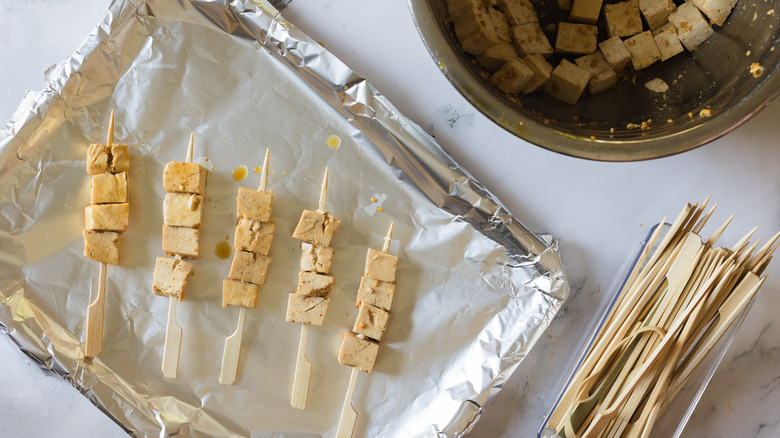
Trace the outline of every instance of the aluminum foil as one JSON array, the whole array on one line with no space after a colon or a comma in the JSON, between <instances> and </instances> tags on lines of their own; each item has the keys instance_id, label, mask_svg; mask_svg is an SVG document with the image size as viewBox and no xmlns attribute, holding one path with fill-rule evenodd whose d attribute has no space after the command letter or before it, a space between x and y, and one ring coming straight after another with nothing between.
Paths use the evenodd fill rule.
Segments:
<instances>
[{"instance_id":1,"label":"aluminum foil","mask_svg":"<svg viewBox=\"0 0 780 438\"><path fill-rule=\"evenodd\" d=\"M367 247L378 247L391 220L396 224L391 250L400 260L392 319L373 374L360 374L353 401L358 413L356 436L382 437L459 436L467 432L549 324L569 292L555 242L533 234L504 209L497 199L440 149L433 139L401 114L366 81L264 3L127 1L114 3L101 23L71 56L48 72L48 89L26 97L0 139L0 325L28 355L67 380L133 436L334 436L350 370L336 361L342 333L351 328L356 312L354 303ZM178 379L165 379L160 369L168 300L150 293L154 260L161 253L162 168L170 160L182 161L190 133L195 132L195 158L210 170L200 257L177 318L184 331ZM90 291L97 281L98 264L83 257L83 210L89 201L84 159L87 144L103 141L110 109L116 109L115 141L131 146L130 228L120 241L121 267L109 266L104 349L95 360L84 362L81 340ZM266 148L271 150L269 188L275 191L276 236L270 254L273 260L258 308L248 311L236 385L226 386L217 383L224 340L234 330L239 309L221 307L221 284L230 264L214 255L218 241L231 240L235 224L235 195L239 186L257 187L260 176L251 170L260 165ZM310 329L307 355L314 365L308 409L292 409L289 402L300 326L284 322L287 294L295 290L300 249L290 235L303 208L316 208L322 171L331 169L327 208L343 222L333 241L336 285L324 326ZM230 175L239 164L250 168L248 179L237 183ZM342 144L333 150L325 140L335 134Z\"/></svg>"}]
</instances>

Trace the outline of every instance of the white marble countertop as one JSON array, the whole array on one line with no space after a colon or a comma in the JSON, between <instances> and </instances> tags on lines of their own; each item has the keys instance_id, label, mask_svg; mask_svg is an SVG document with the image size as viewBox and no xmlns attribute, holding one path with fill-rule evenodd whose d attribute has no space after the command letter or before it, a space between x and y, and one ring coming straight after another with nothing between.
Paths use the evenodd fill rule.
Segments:
<instances>
[{"instance_id":1,"label":"white marble countertop","mask_svg":"<svg viewBox=\"0 0 780 438\"><path fill-rule=\"evenodd\" d=\"M475 111L448 83L431 60L415 29L408 9L403 1L369 2L357 0L292 0L284 15L369 80L407 116L437 138L442 147L503 201L510 210L533 231L549 233L560 239L561 251L572 287L572 297L550 329L488 407L470 437L535 437L552 388L540 386L537 377L546 371L538 364L556 354L556 340L601 301L648 228L666 215L676 215L685 202L701 201L709 194L719 205L718 222L734 212L738 214L723 239L730 244L758 224L758 236L765 240L780 228L780 101L776 101L756 117L723 139L682 155L641 163L603 163L580 160L549 152L513 137ZM776 437L780 435L780 334L774 305L780 293L780 274L770 278L708 388L683 435L687 437ZM0 69L0 120L8 120L26 91L44 88L43 70L69 55L104 15L107 3L84 0L0 0L0 58L5 68ZM41 370L15 347L7 336L0 336L0 437L98 436L123 437L123 431L63 380Z\"/></svg>"}]
</instances>

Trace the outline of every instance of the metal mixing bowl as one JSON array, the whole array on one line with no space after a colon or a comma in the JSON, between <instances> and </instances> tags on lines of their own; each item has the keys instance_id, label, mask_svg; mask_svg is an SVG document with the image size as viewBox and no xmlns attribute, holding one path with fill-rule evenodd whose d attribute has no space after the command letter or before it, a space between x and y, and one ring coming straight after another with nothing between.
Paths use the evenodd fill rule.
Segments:
<instances>
[{"instance_id":1,"label":"metal mixing bowl","mask_svg":"<svg viewBox=\"0 0 780 438\"><path fill-rule=\"evenodd\" d=\"M608 161L632 161L656 158L683 152L705 144L735 129L771 102L780 92L780 48L776 48L780 39L780 9L776 1L755 2L740 0L722 27L715 27L715 33L692 53L686 51L666 61L657 63L638 73L635 83L621 81L616 88L594 96L584 94L576 105L563 104L540 91L526 96L507 96L487 81L483 70L458 45L448 17L445 0L408 0L418 31L440 69L459 92L481 112L505 129L523 139L550 150L577 157ZM566 20L566 15L559 10L556 0L534 1L542 23L553 23ZM642 85L652 78L661 78L669 84L670 90L663 94L654 93ZM749 70L752 63L760 63L765 72L756 78ZM709 118L699 114L705 109L709 110ZM554 43L554 34L548 32L548 38Z\"/></svg>"}]
</instances>

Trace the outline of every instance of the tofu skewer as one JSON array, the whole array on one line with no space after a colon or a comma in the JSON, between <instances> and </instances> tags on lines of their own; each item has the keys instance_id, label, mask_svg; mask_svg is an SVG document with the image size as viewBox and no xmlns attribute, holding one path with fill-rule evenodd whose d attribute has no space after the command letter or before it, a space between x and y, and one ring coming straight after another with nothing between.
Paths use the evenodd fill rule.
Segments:
<instances>
[{"instance_id":1,"label":"tofu skewer","mask_svg":"<svg viewBox=\"0 0 780 438\"><path fill-rule=\"evenodd\" d=\"M246 318L247 302L239 304L239 313L237 326L234 332L226 338L223 354L221 371L219 382L225 385L230 385L235 382L240 354L242 336ZM270 149L267 148L262 168L261 181L257 192L268 194L267 188ZM239 236L243 234L242 222L248 219L241 218L237 226L235 243L237 252L241 249L246 249L246 245ZM262 244L261 254L256 252L254 258L267 256L272 234L267 238L267 244ZM226 290L232 291L235 284L245 282L228 279L223 284L223 295ZM223 306L240 303L227 300L223 297ZM257 242L267 235L261 236L253 234L253 242ZM256 294L259 292L259 287L254 287L248 292ZM266 268L268 263L260 262L261 269ZM270 203L273 191L268 201L269 215L270 219ZM265 279L265 271L262 271L260 278ZM260 249L254 245L252 249ZM250 227L256 225L253 221ZM258 230L263 225L258 224ZM269 221L266 226L273 223ZM253 301L256 305L256 297ZM233 263L237 262L235 257Z\"/></svg>"},{"instance_id":2,"label":"tofu skewer","mask_svg":"<svg viewBox=\"0 0 780 438\"><path fill-rule=\"evenodd\" d=\"M368 368L353 357L347 358L345 354L347 343L347 336L353 336L349 334L345 335L342 349L339 354L339 362L352 367L349 381L337 429L337 438L352 438L357 418L357 413L352 404L352 400L359 371L371 373L378 348L378 342L372 342L365 339L365 335L361 333L362 338L354 337L368 343L372 348L367 348L363 351L370 351L373 356ZM384 317L377 318L378 325L377 330L365 331L372 334L376 341L381 341L389 313L381 309L375 309L384 313ZM393 257L388 254L392 236L394 224L391 223L383 243L382 253L389 256L388 260ZM362 300L359 292L358 302L361 314L371 307ZM361 317L360 313L353 329L366 328L364 323L360 322ZM372 250L368 251L366 273L370 272L369 265L372 260ZM395 269L392 269L392 280L395 280ZM389 280L389 275L384 278ZM379 323L380 319L385 324Z\"/></svg>"}]
</instances>

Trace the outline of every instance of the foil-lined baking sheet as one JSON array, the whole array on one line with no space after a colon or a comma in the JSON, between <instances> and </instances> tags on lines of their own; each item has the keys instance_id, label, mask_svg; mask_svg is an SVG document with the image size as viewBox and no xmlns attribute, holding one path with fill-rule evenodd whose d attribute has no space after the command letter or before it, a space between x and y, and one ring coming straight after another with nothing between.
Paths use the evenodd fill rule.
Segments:
<instances>
[{"instance_id":1,"label":"foil-lined baking sheet","mask_svg":"<svg viewBox=\"0 0 780 438\"><path fill-rule=\"evenodd\" d=\"M389 329L373 374L360 373L353 401L358 412L356 436L380 437L459 436L470 429L482 410L542 334L569 292L555 242L531 233L426 134L402 115L373 86L288 22L268 3L201 1L165 2L128 0L112 4L106 17L70 57L48 72L48 89L25 98L0 139L0 324L25 353L69 381L133 436L208 436L301 437L334 436L350 370L336 362L342 334L352 326L356 313L354 302L368 246L378 248L391 221L396 224L390 251L400 257L396 295ZM177 379L165 379L160 368L169 300L151 294L154 259L161 254L162 168L170 160L183 161L190 133L195 132L194 159L210 169L200 257L177 318L184 331ZM83 164L87 144L104 141L110 109L116 112L115 142L130 145L130 227L120 240L121 267L109 266L104 348L96 359L85 363L81 343L90 291L97 283L99 264L83 257L83 209L89 202L89 179ZM221 282L227 276L230 263L214 253L218 242L233 239L237 187L257 187L265 148L270 148L269 188L275 191L274 213L276 228L267 283L262 285L258 308L248 310L236 385L218 384L224 339L236 328L238 308L221 308ZM310 328L307 354L314 367L307 410L295 410L289 405L300 326L284 322L287 294L295 291L300 247L290 235L303 209L316 209L324 167L331 169L326 208L343 222L333 241L335 287L324 326ZM249 177L237 183L230 174L240 164L249 167ZM330 135L341 139L337 149L327 145Z\"/></svg>"}]
</instances>

